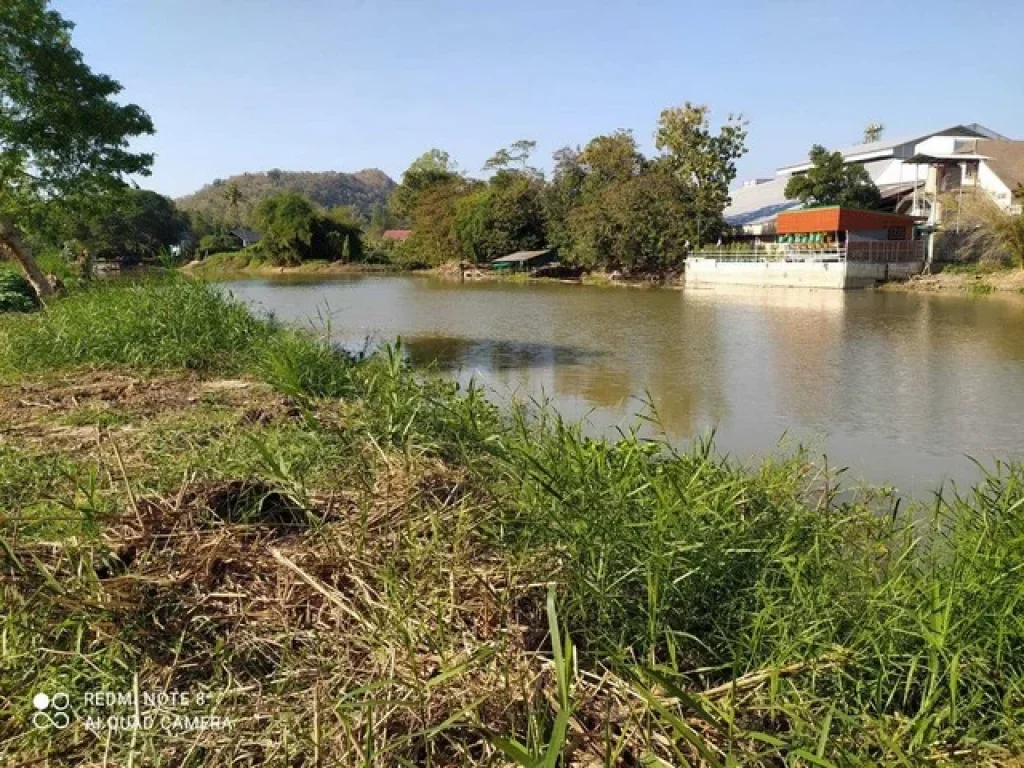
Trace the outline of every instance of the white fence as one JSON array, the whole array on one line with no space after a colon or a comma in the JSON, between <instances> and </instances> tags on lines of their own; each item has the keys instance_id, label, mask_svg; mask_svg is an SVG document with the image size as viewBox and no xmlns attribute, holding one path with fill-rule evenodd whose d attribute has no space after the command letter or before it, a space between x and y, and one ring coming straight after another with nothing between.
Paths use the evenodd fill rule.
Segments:
<instances>
[{"instance_id":1,"label":"white fence","mask_svg":"<svg viewBox=\"0 0 1024 768\"><path fill-rule=\"evenodd\" d=\"M840 247L811 243L779 243L757 244L747 248L724 247L705 249L691 255L700 258L715 259L721 261L752 262L769 261L802 262L841 262L850 261L874 263L892 263L920 261L924 259L926 242L922 241L854 241Z\"/></svg>"}]
</instances>

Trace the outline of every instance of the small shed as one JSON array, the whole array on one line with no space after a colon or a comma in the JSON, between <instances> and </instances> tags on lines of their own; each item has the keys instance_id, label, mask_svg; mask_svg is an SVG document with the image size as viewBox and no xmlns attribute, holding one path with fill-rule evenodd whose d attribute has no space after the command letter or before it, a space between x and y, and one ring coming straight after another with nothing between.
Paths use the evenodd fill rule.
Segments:
<instances>
[{"instance_id":1,"label":"small shed","mask_svg":"<svg viewBox=\"0 0 1024 768\"><path fill-rule=\"evenodd\" d=\"M260 234L252 230L244 228L232 229L229 234L240 240L241 247L245 248L258 242L261 238Z\"/></svg>"},{"instance_id":2,"label":"small shed","mask_svg":"<svg viewBox=\"0 0 1024 768\"><path fill-rule=\"evenodd\" d=\"M550 249L531 251L521 251L496 259L490 263L493 270L500 271L527 271L553 263L555 259L554 251Z\"/></svg>"},{"instance_id":3,"label":"small shed","mask_svg":"<svg viewBox=\"0 0 1024 768\"><path fill-rule=\"evenodd\" d=\"M409 238L412 233L412 229L387 229L382 234L382 239L388 241L403 242Z\"/></svg>"}]
</instances>

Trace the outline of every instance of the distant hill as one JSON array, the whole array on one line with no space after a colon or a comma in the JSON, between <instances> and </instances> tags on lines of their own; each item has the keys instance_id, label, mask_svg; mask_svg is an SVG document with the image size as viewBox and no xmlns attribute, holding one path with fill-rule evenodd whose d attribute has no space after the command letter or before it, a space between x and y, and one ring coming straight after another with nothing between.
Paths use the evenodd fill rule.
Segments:
<instances>
[{"instance_id":1,"label":"distant hill","mask_svg":"<svg viewBox=\"0 0 1024 768\"><path fill-rule=\"evenodd\" d=\"M245 222L254 207L264 198L289 190L298 191L322 207L351 206L368 218L376 204L385 204L396 184L388 175L377 169L367 169L352 173L330 171L322 172L295 172L272 170L265 173L246 173L225 179L218 179L192 194L179 198L176 202L182 210L200 212L213 219L220 220L229 218L229 204L224 192L230 184L235 184L242 196L238 206L238 213Z\"/></svg>"}]
</instances>

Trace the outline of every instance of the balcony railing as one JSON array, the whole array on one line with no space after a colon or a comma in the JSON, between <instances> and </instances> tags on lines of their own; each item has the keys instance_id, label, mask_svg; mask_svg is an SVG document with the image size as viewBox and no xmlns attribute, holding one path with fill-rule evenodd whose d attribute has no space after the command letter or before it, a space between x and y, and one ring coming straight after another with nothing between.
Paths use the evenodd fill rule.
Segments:
<instances>
[{"instance_id":1,"label":"balcony railing","mask_svg":"<svg viewBox=\"0 0 1024 768\"><path fill-rule=\"evenodd\" d=\"M696 258L704 258L722 261L755 262L768 261L791 262L841 262L850 261L876 263L910 262L924 260L926 243L922 241L858 241L839 246L810 243L772 243L753 246L722 246L703 249L690 255Z\"/></svg>"}]
</instances>

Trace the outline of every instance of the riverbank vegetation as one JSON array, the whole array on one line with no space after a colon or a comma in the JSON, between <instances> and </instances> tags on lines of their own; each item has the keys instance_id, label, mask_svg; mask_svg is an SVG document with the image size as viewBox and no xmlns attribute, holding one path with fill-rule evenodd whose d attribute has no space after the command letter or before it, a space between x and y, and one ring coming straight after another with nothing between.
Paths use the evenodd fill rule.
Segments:
<instances>
[{"instance_id":1,"label":"riverbank vegetation","mask_svg":"<svg viewBox=\"0 0 1024 768\"><path fill-rule=\"evenodd\" d=\"M658 155L645 157L631 132L622 131L594 138L581 148L565 147L554 154L555 166L550 182L529 163L536 142L523 140L497 152L484 166L490 177L484 182L461 174L448 154L434 148L411 164L391 198L391 213L411 226L412 236L395 250L398 261L435 266L457 257L478 265L519 250L555 248L564 264L588 268L640 273L662 273L680 269L686 249L714 239L726 229L721 214L729 200L728 189L736 174L735 161L745 153L746 121L731 114L716 132L710 125L710 109L689 103L662 111L655 136Z\"/></svg>"},{"instance_id":2,"label":"riverbank vegetation","mask_svg":"<svg viewBox=\"0 0 1024 768\"><path fill-rule=\"evenodd\" d=\"M1024 748L1024 572L1024 467L999 464L972 488L909 504L879 492L851 495L798 451L747 469L718 456L709 442L682 452L627 432L616 442L594 439L545 409L499 413L478 391L409 370L398 347L360 358L256 316L209 285L172 279L74 290L42 312L0 318L0 612L3 763L20 764L48 757L70 764L343 765L746 765L1009 764ZM230 729L86 731L85 716L132 715L84 706L85 691L203 692L209 703L186 710L230 718ZM60 732L31 728L31 692L60 690L72 697L72 723Z\"/></svg>"}]
</instances>

